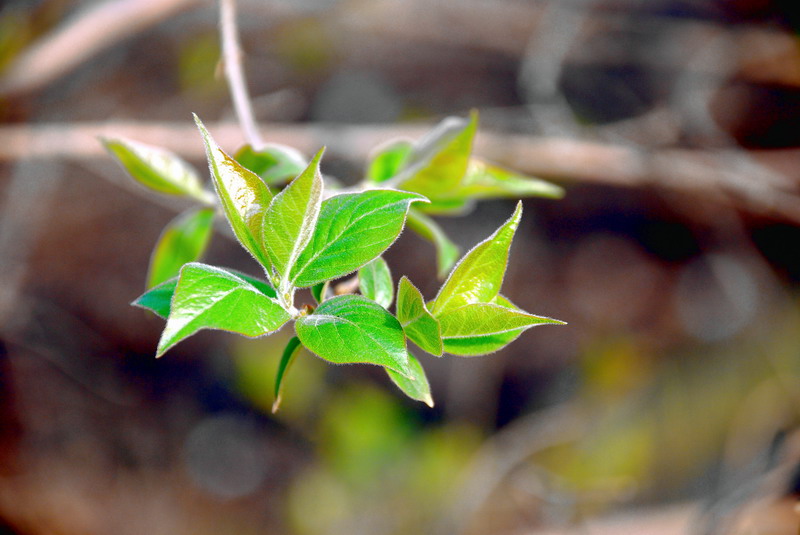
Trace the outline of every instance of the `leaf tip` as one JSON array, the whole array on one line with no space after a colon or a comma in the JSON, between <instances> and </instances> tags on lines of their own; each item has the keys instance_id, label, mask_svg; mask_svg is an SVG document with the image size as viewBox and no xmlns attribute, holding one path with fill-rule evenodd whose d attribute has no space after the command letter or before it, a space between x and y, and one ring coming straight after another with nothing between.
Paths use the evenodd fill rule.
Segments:
<instances>
[{"instance_id":1,"label":"leaf tip","mask_svg":"<svg viewBox=\"0 0 800 535\"><path fill-rule=\"evenodd\" d=\"M271 413L275 415L278 411L280 407L282 400L282 396L279 394L274 401L271 408Z\"/></svg>"},{"instance_id":2,"label":"leaf tip","mask_svg":"<svg viewBox=\"0 0 800 535\"><path fill-rule=\"evenodd\" d=\"M434 401L430 393L429 393L425 395L423 400L422 401L430 408L434 408Z\"/></svg>"}]
</instances>

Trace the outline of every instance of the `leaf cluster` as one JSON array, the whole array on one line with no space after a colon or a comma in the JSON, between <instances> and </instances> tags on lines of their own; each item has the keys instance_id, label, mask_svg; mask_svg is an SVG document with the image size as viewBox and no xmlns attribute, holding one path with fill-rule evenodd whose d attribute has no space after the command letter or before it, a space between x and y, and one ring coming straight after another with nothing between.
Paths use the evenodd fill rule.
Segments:
<instances>
[{"instance_id":1,"label":"leaf cluster","mask_svg":"<svg viewBox=\"0 0 800 535\"><path fill-rule=\"evenodd\" d=\"M271 145L258 151L246 146L232 158L219 147L199 119L195 118L206 148L213 192L203 186L198 174L178 157L159 148L124 139L104 139L104 144L130 174L142 184L162 193L191 197L204 205L180 215L166 227L151 257L147 292L132 303L167 319L155 354L158 358L181 341L203 329L224 330L251 337L268 335L293 322L296 335L289 340L280 363L275 388L275 410L280 402L284 375L303 348L334 364L365 363L383 367L391 379L408 397L434 405L422 363L408 349L408 341L431 355L477 356L497 351L534 325L563 322L522 311L500 293L511 244L521 217L521 202L507 222L457 261L459 251L429 215L452 214L467 209L475 199L526 195L561 196L559 187L495 167L470 156L478 118L474 113L469 120L448 119L418 143L398 140L376 150L367 167L365 179L356 191L327 190L320 169L323 148L307 164L301 155L289 147ZM450 272L434 299L427 302L415 285L403 275L396 286L383 255L406 225L436 246L440 277ZM235 237L263 269L263 279L199 262L212 232L215 213L223 214ZM361 293L334 295L330 282L355 273L350 286ZM316 302L298 308L295 304L296 291L308 287Z\"/></svg>"}]
</instances>

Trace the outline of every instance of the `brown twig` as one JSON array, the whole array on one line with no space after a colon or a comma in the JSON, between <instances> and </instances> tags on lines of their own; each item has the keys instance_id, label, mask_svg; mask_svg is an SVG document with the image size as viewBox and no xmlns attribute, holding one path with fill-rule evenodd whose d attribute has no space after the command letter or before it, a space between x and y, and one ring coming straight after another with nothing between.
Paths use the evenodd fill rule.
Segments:
<instances>
[{"instance_id":1,"label":"brown twig","mask_svg":"<svg viewBox=\"0 0 800 535\"><path fill-rule=\"evenodd\" d=\"M242 64L242 52L236 22L236 5L235 0L220 0L220 30L225 77L230 91L237 117L248 143L258 150L264 145L257 126Z\"/></svg>"},{"instance_id":2,"label":"brown twig","mask_svg":"<svg viewBox=\"0 0 800 535\"><path fill-rule=\"evenodd\" d=\"M200 0L109 0L80 12L22 53L0 79L0 96L19 94L40 88L55 80L105 49L158 23L178 12L200 2Z\"/></svg>"},{"instance_id":3,"label":"brown twig","mask_svg":"<svg viewBox=\"0 0 800 535\"><path fill-rule=\"evenodd\" d=\"M569 182L602 184L625 187L655 187L701 196L756 213L770 214L800 223L800 149L748 151L737 149L694 149L672 148L648 149L632 145L602 143L578 139L541 137L483 132L478 134L475 146L476 153L500 164L525 173ZM29 158L58 158L87 159L108 157L96 137L104 135L127 137L167 148L186 158L199 160L203 158L203 149L195 130L188 122L179 124L157 123L86 123L0 126L0 162ZM376 145L396 137L420 138L429 126L273 125L269 130L271 140L311 153L326 144L330 152L342 154L355 161L363 161ZM241 139L239 125L234 123L216 123L208 127L223 148L234 150Z\"/></svg>"}]
</instances>

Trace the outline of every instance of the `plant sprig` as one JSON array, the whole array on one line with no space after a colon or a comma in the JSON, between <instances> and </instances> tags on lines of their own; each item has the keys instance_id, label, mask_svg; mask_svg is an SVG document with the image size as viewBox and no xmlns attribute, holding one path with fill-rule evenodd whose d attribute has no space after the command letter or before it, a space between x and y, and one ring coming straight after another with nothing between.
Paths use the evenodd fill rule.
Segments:
<instances>
[{"instance_id":1,"label":"plant sprig","mask_svg":"<svg viewBox=\"0 0 800 535\"><path fill-rule=\"evenodd\" d=\"M500 293L512 241L522 215L522 203L502 226L458 260L458 251L430 215L450 215L468 210L475 199L534 195L558 197L563 193L557 186L495 167L470 155L477 124L477 113L468 120L449 118L418 144L402 140L379 147L369 162L365 178L358 191L326 191L320 168L322 149L303 168L294 149L272 145L258 152L247 146L233 157L222 151L197 116L196 121L205 145L214 196L201 182L189 165L164 150L123 139L105 139L106 147L138 182L163 193L192 197L208 205L213 197L239 242L263 269L263 280L199 262L209 236L213 213L207 207L178 217L165 231L150 262L149 290L132 303L167 319L155 356L159 356L201 329L225 330L251 337L266 336L293 322L295 333L283 354L275 388L277 410L286 373L303 348L332 363L362 363L383 366L392 381L409 397L434 405L422 364L408 349L409 341L425 352L438 357L445 355L476 356L498 351L531 326L564 322L522 311ZM436 245L439 276L449 274L434 299L428 301L406 276L400 278L396 290L389 267L381 256L402 232L408 218L410 228ZM330 281L355 273L359 294L330 295ZM318 305L297 306L294 295L300 288L311 288ZM282 189L280 181L293 177Z\"/></svg>"}]
</instances>

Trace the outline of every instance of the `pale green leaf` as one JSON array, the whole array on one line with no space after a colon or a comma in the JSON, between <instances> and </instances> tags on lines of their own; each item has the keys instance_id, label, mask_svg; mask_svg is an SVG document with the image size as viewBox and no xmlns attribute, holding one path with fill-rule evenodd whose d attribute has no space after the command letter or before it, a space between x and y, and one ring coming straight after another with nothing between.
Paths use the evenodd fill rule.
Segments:
<instances>
[{"instance_id":1,"label":"pale green leaf","mask_svg":"<svg viewBox=\"0 0 800 535\"><path fill-rule=\"evenodd\" d=\"M387 264L381 256L373 260L361 268L358 273L360 291L366 297L376 302L387 309L390 307L394 297L394 288L391 273Z\"/></svg>"},{"instance_id":2,"label":"pale green leaf","mask_svg":"<svg viewBox=\"0 0 800 535\"><path fill-rule=\"evenodd\" d=\"M307 167L307 162L300 152L291 147L275 144L267 144L256 152L250 145L245 145L235 154L234 158L245 167L260 177L269 185L279 185L299 175Z\"/></svg>"},{"instance_id":3,"label":"pale green leaf","mask_svg":"<svg viewBox=\"0 0 800 535\"><path fill-rule=\"evenodd\" d=\"M521 217L522 205L520 201L510 219L488 238L476 246L463 257L453 270L441 288L431 307L432 314L437 317L445 310L457 308L466 304L490 302L499 292L506 269L510 246Z\"/></svg>"},{"instance_id":4,"label":"pale green leaf","mask_svg":"<svg viewBox=\"0 0 800 535\"><path fill-rule=\"evenodd\" d=\"M323 190L323 183L319 165L324 149L321 149L315 156L303 172L299 175L280 193L276 195L266 212L263 220L264 238L270 257L277 272L281 277L286 278L303 250L310 241L319 217Z\"/></svg>"},{"instance_id":5,"label":"pale green leaf","mask_svg":"<svg viewBox=\"0 0 800 535\"><path fill-rule=\"evenodd\" d=\"M273 414L277 412L280 406L282 400L283 384L283 380L288 370L303 347L299 339L295 336L290 339L284 349L279 365L276 376L274 395L275 397L271 410Z\"/></svg>"},{"instance_id":6,"label":"pale green leaf","mask_svg":"<svg viewBox=\"0 0 800 535\"><path fill-rule=\"evenodd\" d=\"M527 327L523 327L494 334L461 337L457 338L447 338L443 339L444 345L444 351L449 354L468 357L484 355L498 351L515 340ZM491 302L491 304L509 309L511 313L517 313L526 314L517 307L510 301L502 295L498 295ZM553 319L551 323L563 323Z\"/></svg>"},{"instance_id":7,"label":"pale green leaf","mask_svg":"<svg viewBox=\"0 0 800 535\"><path fill-rule=\"evenodd\" d=\"M407 227L425 239L432 242L435 246L437 259L437 275L440 279L445 277L458 258L459 252L458 246L449 239L441 228L434 220L419 212L415 209L410 209L407 218Z\"/></svg>"},{"instance_id":8,"label":"pale green leaf","mask_svg":"<svg viewBox=\"0 0 800 535\"><path fill-rule=\"evenodd\" d=\"M396 372L390 369L386 369L387 373L391 379L408 397L425 403L432 408L434 404L430 389L429 383L425 374L424 370L416 357L409 353L409 368L411 377L407 377Z\"/></svg>"},{"instance_id":9,"label":"pale green leaf","mask_svg":"<svg viewBox=\"0 0 800 535\"><path fill-rule=\"evenodd\" d=\"M177 343L202 329L216 329L229 331L252 337L268 334L278 329L290 319L290 315L272 298L266 295L255 286L243 278L223 269L197 263L189 263L182 268L174 294L167 322L158 345L157 358Z\"/></svg>"},{"instance_id":10,"label":"pale green leaf","mask_svg":"<svg viewBox=\"0 0 800 535\"><path fill-rule=\"evenodd\" d=\"M404 375L411 375L403 330L396 318L375 302L359 295L345 295L331 298L323 302L312 314L300 317L295 324L296 333L303 345L318 356L333 363L365 363L383 366Z\"/></svg>"},{"instance_id":11,"label":"pale green leaf","mask_svg":"<svg viewBox=\"0 0 800 535\"><path fill-rule=\"evenodd\" d=\"M244 167L220 149L198 117L195 114L195 121L203 137L212 180L228 221L235 235L241 243L266 270L270 266L269 258L263 245L262 230L263 215L273 197L266 184L256 175Z\"/></svg>"},{"instance_id":12,"label":"pale green leaf","mask_svg":"<svg viewBox=\"0 0 800 535\"><path fill-rule=\"evenodd\" d=\"M165 319L169 316L173 295L178 281L178 277L174 277L150 289L130 304L132 305L147 309L159 316ZM232 269L224 268L215 268L217 269L229 272L233 276L243 279L249 283L259 291L269 297L276 298L276 291L266 282L262 280Z\"/></svg>"},{"instance_id":13,"label":"pale green leaf","mask_svg":"<svg viewBox=\"0 0 800 535\"><path fill-rule=\"evenodd\" d=\"M212 204L214 200L213 194L204 188L200 177L193 167L173 153L164 149L124 138L100 138L106 148L132 177L143 185L158 192L167 194L189 196L208 204Z\"/></svg>"},{"instance_id":14,"label":"pale green leaf","mask_svg":"<svg viewBox=\"0 0 800 535\"><path fill-rule=\"evenodd\" d=\"M461 187L455 193L458 197L465 198L529 197L534 196L538 197L561 198L564 194L564 190L559 186L543 180L522 175L487 163L477 158L470 158L468 169Z\"/></svg>"},{"instance_id":15,"label":"pale green leaf","mask_svg":"<svg viewBox=\"0 0 800 535\"><path fill-rule=\"evenodd\" d=\"M424 197L414 193L392 190L370 190L365 192L341 194L330 198L323 203L319 219L311 240L296 262L290 278L297 287L308 287L323 281L340 277L353 272L381 254L392 244L401 232L410 203L416 201L425 201Z\"/></svg>"},{"instance_id":16,"label":"pale green leaf","mask_svg":"<svg viewBox=\"0 0 800 535\"><path fill-rule=\"evenodd\" d=\"M366 176L367 180L374 183L380 183L390 179L397 175L403 168L412 154L414 149L413 145L410 141L401 139L391 141L376 148L370 156Z\"/></svg>"},{"instance_id":17,"label":"pale green leaf","mask_svg":"<svg viewBox=\"0 0 800 535\"><path fill-rule=\"evenodd\" d=\"M397 178L396 187L409 191L421 193L433 201L448 196L450 192L458 188L466 173L474 137L477 127L477 114L473 113L468 121L460 118L447 118L441 123L427 136L420 141L414 153L408 160L404 169Z\"/></svg>"},{"instance_id":18,"label":"pale green leaf","mask_svg":"<svg viewBox=\"0 0 800 535\"><path fill-rule=\"evenodd\" d=\"M176 277L182 266L186 263L199 260L207 246L213 229L214 209L193 209L180 215L169 223L162 233L151 256L148 277L147 287L151 288L171 278Z\"/></svg>"},{"instance_id":19,"label":"pale green leaf","mask_svg":"<svg viewBox=\"0 0 800 535\"><path fill-rule=\"evenodd\" d=\"M408 338L423 350L434 355L441 356L443 347L439 322L430 313L419 290L404 276L398 284L397 303L397 316Z\"/></svg>"},{"instance_id":20,"label":"pale green leaf","mask_svg":"<svg viewBox=\"0 0 800 535\"><path fill-rule=\"evenodd\" d=\"M473 303L454 308L445 309L437 318L441 327L441 334L443 339L462 338L497 334L547 323L554 324L564 324L561 321L534 315L518 310L511 309L497 304L487 303Z\"/></svg>"}]
</instances>

